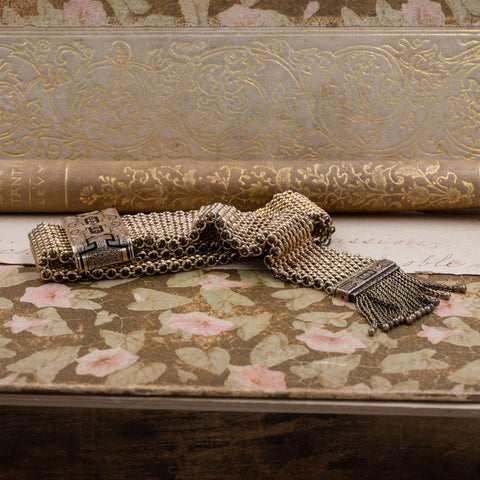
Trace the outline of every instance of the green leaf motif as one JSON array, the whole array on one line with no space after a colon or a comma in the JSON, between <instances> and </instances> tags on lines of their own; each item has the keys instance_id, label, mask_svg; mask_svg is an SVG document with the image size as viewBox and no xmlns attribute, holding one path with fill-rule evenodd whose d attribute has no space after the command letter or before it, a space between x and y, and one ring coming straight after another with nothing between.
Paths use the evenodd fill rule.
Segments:
<instances>
[{"instance_id":1,"label":"green leaf motif","mask_svg":"<svg viewBox=\"0 0 480 480\"><path fill-rule=\"evenodd\" d=\"M216 375L219 375L225 371L230 362L230 356L227 351L219 347L214 347L206 351L200 349L195 347L178 348L176 351L177 356L184 362L194 367L208 371Z\"/></svg>"},{"instance_id":2,"label":"green leaf motif","mask_svg":"<svg viewBox=\"0 0 480 480\"><path fill-rule=\"evenodd\" d=\"M480 332L473 329L462 320L457 317L450 317L443 320L443 322L449 329L456 330L460 330L465 333L462 335L454 335L445 339L444 341L457 346L470 347L480 346Z\"/></svg>"},{"instance_id":3,"label":"green leaf motif","mask_svg":"<svg viewBox=\"0 0 480 480\"><path fill-rule=\"evenodd\" d=\"M32 280L39 280L39 273L35 272L22 272L20 268L14 268L0 273L0 288L13 286Z\"/></svg>"},{"instance_id":4,"label":"green leaf motif","mask_svg":"<svg viewBox=\"0 0 480 480\"><path fill-rule=\"evenodd\" d=\"M167 282L168 287L172 288L176 288L199 287L200 283L205 277L204 273L200 270L192 270L188 272L180 272L175 274L168 279Z\"/></svg>"},{"instance_id":5,"label":"green leaf motif","mask_svg":"<svg viewBox=\"0 0 480 480\"><path fill-rule=\"evenodd\" d=\"M309 349L302 345L293 344L289 345L287 336L280 332L276 332L271 335L255 346L250 355L250 360L252 364L259 364L267 367L271 367L277 365L286 361L309 353Z\"/></svg>"},{"instance_id":6,"label":"green leaf motif","mask_svg":"<svg viewBox=\"0 0 480 480\"><path fill-rule=\"evenodd\" d=\"M178 369L177 372L179 378L182 383L186 383L190 381L195 381L199 378L193 372L185 371L187 370Z\"/></svg>"},{"instance_id":7,"label":"green leaf motif","mask_svg":"<svg viewBox=\"0 0 480 480\"><path fill-rule=\"evenodd\" d=\"M386 392L417 392L420 388L420 382L416 380L408 380L393 384L386 378L373 375L370 381L372 389L374 390Z\"/></svg>"},{"instance_id":8,"label":"green leaf motif","mask_svg":"<svg viewBox=\"0 0 480 480\"><path fill-rule=\"evenodd\" d=\"M315 311L313 312L306 312L300 314L294 317L302 321L302 322L294 322L295 327L296 328L302 329L306 328L306 324L303 322L307 322L309 326L315 326L322 327L328 325L332 325L336 327L343 328L348 325L347 319L353 315L352 311L337 312L319 311Z\"/></svg>"},{"instance_id":9,"label":"green leaf motif","mask_svg":"<svg viewBox=\"0 0 480 480\"><path fill-rule=\"evenodd\" d=\"M48 383L52 382L60 371L75 361L80 347L70 346L61 347L39 351L14 363L7 366L7 370L19 374L32 374L39 383Z\"/></svg>"},{"instance_id":10,"label":"green leaf motif","mask_svg":"<svg viewBox=\"0 0 480 480\"><path fill-rule=\"evenodd\" d=\"M35 326L28 329L28 331L38 336L53 336L66 335L73 334L73 331L69 328L67 324L60 316L55 308L51 307L47 307L42 309L37 312L38 319L42 320L46 320L50 323L47 324Z\"/></svg>"},{"instance_id":11,"label":"green leaf motif","mask_svg":"<svg viewBox=\"0 0 480 480\"><path fill-rule=\"evenodd\" d=\"M104 339L106 344L111 347L115 348L119 347L132 353L136 353L144 346L145 340L145 330L141 329L128 333L130 334L125 334L118 332L107 330L100 330L100 334Z\"/></svg>"},{"instance_id":12,"label":"green leaf motif","mask_svg":"<svg viewBox=\"0 0 480 480\"><path fill-rule=\"evenodd\" d=\"M71 308L78 309L87 309L94 310L102 308L100 304L92 300L104 297L108 294L99 290L87 289L74 289L71 293Z\"/></svg>"},{"instance_id":13,"label":"green leaf motif","mask_svg":"<svg viewBox=\"0 0 480 480\"><path fill-rule=\"evenodd\" d=\"M104 310L97 312L95 323L95 326L104 325L102 324L108 323L112 321L116 318L118 318L118 314L110 313Z\"/></svg>"},{"instance_id":14,"label":"green leaf motif","mask_svg":"<svg viewBox=\"0 0 480 480\"><path fill-rule=\"evenodd\" d=\"M128 367L120 370L119 370L109 375L106 380L105 385L114 388L124 388L126 387L133 388L138 385L144 385L156 381L166 370L167 366L161 362L157 362L146 364L142 362L138 362Z\"/></svg>"},{"instance_id":15,"label":"green leaf motif","mask_svg":"<svg viewBox=\"0 0 480 480\"><path fill-rule=\"evenodd\" d=\"M260 270L254 269L237 270L241 280L241 281L250 284L251 286L259 284L259 283L266 287L278 289L282 289L285 287L285 283L280 280L274 278L269 272L264 269Z\"/></svg>"},{"instance_id":16,"label":"green leaf motif","mask_svg":"<svg viewBox=\"0 0 480 480\"><path fill-rule=\"evenodd\" d=\"M476 385L480 384L480 359L468 363L458 370L447 377L449 381L460 384L467 385Z\"/></svg>"},{"instance_id":17,"label":"green leaf motif","mask_svg":"<svg viewBox=\"0 0 480 480\"><path fill-rule=\"evenodd\" d=\"M369 353L375 353L379 347L383 346L390 350L391 350L397 347L398 341L392 338L388 335L380 335L368 336L368 330L369 326L365 323L358 323L354 322L348 327L348 331L352 334L353 337L363 342L365 346L365 351Z\"/></svg>"},{"instance_id":18,"label":"green leaf motif","mask_svg":"<svg viewBox=\"0 0 480 480\"><path fill-rule=\"evenodd\" d=\"M167 310L167 311L161 313L158 317L162 325L163 326L159 329L158 334L162 336L170 335L178 332L176 328L167 327L169 326L165 325L172 315L172 311L171 310ZM189 337L193 336L190 333Z\"/></svg>"},{"instance_id":19,"label":"green leaf motif","mask_svg":"<svg viewBox=\"0 0 480 480\"><path fill-rule=\"evenodd\" d=\"M137 288L132 291L136 301L128 305L127 309L140 311L159 310L165 310L181 306L189 303L193 300L187 297L170 294L164 292L143 288Z\"/></svg>"},{"instance_id":20,"label":"green leaf motif","mask_svg":"<svg viewBox=\"0 0 480 480\"><path fill-rule=\"evenodd\" d=\"M280 291L273 293L272 297L287 300L286 305L288 309L294 311L303 309L315 303L323 301L327 296L327 293L309 288L295 288Z\"/></svg>"},{"instance_id":21,"label":"green leaf motif","mask_svg":"<svg viewBox=\"0 0 480 480\"><path fill-rule=\"evenodd\" d=\"M272 314L268 313L263 313L258 315L246 315L234 317L229 317L227 320L234 322L238 326L237 333L240 338L245 341L249 340L263 331L269 324Z\"/></svg>"},{"instance_id":22,"label":"green leaf motif","mask_svg":"<svg viewBox=\"0 0 480 480\"><path fill-rule=\"evenodd\" d=\"M228 314L232 312L233 305L250 306L254 305L254 302L245 296L235 292L228 288L216 290L209 290L201 288L200 293L215 311Z\"/></svg>"},{"instance_id":23,"label":"green leaf motif","mask_svg":"<svg viewBox=\"0 0 480 480\"><path fill-rule=\"evenodd\" d=\"M0 338L0 358L11 358L15 356L16 354L17 353L12 350L8 349L4 346L11 342L11 339L5 338Z\"/></svg>"},{"instance_id":24,"label":"green leaf motif","mask_svg":"<svg viewBox=\"0 0 480 480\"><path fill-rule=\"evenodd\" d=\"M357 354L325 358L326 359L314 361L303 365L296 365L289 368L293 373L306 380L315 379L319 381L322 386L329 388L339 388L346 385L350 372L360 365L361 355Z\"/></svg>"},{"instance_id":25,"label":"green leaf motif","mask_svg":"<svg viewBox=\"0 0 480 480\"><path fill-rule=\"evenodd\" d=\"M0 309L9 309L13 308L13 302L9 299L4 297L0 297Z\"/></svg>"},{"instance_id":26,"label":"green leaf motif","mask_svg":"<svg viewBox=\"0 0 480 480\"><path fill-rule=\"evenodd\" d=\"M393 354L386 357L380 364L381 370L385 373L402 373L413 370L436 370L448 368L449 364L445 362L431 358L437 353L436 350L430 349L424 349L410 353Z\"/></svg>"}]
</instances>

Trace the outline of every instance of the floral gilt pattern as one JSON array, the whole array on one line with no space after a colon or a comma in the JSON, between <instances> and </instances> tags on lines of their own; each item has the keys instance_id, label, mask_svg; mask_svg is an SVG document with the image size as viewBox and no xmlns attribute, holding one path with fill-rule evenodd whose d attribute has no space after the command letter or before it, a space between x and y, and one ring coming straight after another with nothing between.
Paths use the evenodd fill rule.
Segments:
<instances>
[{"instance_id":1,"label":"floral gilt pattern","mask_svg":"<svg viewBox=\"0 0 480 480\"><path fill-rule=\"evenodd\" d=\"M0 268L0 391L61 391L110 392L134 394L139 387L148 394L231 396L302 397L314 398L445 399L478 401L480 394L479 356L480 352L480 282L477 277L433 276L431 280L450 283L466 282L469 289L466 295L453 295L449 302L443 300L436 312L411 325L395 329L387 335L380 332L374 337L367 336L367 325L352 305L336 302L322 292L283 284L257 268L193 271L124 281L84 283L76 285L44 284L31 267L12 266Z\"/></svg>"}]
</instances>

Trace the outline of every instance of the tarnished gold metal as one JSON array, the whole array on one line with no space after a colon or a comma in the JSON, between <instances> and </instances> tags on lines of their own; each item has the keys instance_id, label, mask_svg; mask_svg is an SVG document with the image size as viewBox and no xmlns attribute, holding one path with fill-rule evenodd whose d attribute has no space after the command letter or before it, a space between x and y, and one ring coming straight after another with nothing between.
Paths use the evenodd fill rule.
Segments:
<instances>
[{"instance_id":1,"label":"tarnished gold metal","mask_svg":"<svg viewBox=\"0 0 480 480\"><path fill-rule=\"evenodd\" d=\"M40 224L29 234L33 254L42 279L60 282L109 279L183 271L232 262L241 258L262 257L266 266L276 278L296 284L321 290L348 301L354 301L369 323L368 334L373 335L379 327L385 331L402 323L409 324L431 312L439 302L438 298L448 298L448 291L465 291L465 286L449 286L426 283L402 272L396 264L389 260L376 260L327 248L334 228L327 212L298 192L287 191L276 195L264 207L251 212L243 212L230 205L216 203L188 212L181 211L119 216L113 208L65 218L62 225Z\"/></svg>"},{"instance_id":2,"label":"tarnished gold metal","mask_svg":"<svg viewBox=\"0 0 480 480\"><path fill-rule=\"evenodd\" d=\"M134 256L132 240L122 221L121 217L115 209L110 208L63 218L62 223L73 252L73 257L76 267L80 271L88 271L107 266L117 265L132 261Z\"/></svg>"},{"instance_id":3,"label":"tarnished gold metal","mask_svg":"<svg viewBox=\"0 0 480 480\"><path fill-rule=\"evenodd\" d=\"M347 301L354 302L357 296L359 295L372 285L378 282L400 268L393 261L386 259L382 259L374 261L366 267L362 269L344 281L338 284L335 289L335 297Z\"/></svg>"},{"instance_id":4,"label":"tarnished gold metal","mask_svg":"<svg viewBox=\"0 0 480 480\"><path fill-rule=\"evenodd\" d=\"M67 281L109 279L181 271L227 263L246 257L263 256L265 263L275 277L324 290L370 263L370 259L355 255L349 255L326 248L334 231L331 218L326 211L299 193L288 191L276 195L262 208L249 212L243 212L230 205L218 203L202 207L198 210L167 212L118 216L115 210L111 209L66 218L62 226L51 224L41 224L35 227L29 235L33 256L44 280ZM344 263L343 268L338 268L339 262Z\"/></svg>"}]
</instances>

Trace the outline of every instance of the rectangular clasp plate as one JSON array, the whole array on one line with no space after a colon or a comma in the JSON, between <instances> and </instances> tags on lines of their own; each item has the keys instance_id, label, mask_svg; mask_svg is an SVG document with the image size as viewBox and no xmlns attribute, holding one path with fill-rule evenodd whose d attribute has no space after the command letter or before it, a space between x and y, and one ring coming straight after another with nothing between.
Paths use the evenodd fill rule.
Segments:
<instances>
[{"instance_id":1,"label":"rectangular clasp plate","mask_svg":"<svg viewBox=\"0 0 480 480\"><path fill-rule=\"evenodd\" d=\"M134 254L131 238L115 208L106 209L78 215L65 217L61 220L72 248L77 269L81 271L86 271L111 265L117 265L134 260Z\"/></svg>"},{"instance_id":2,"label":"rectangular clasp plate","mask_svg":"<svg viewBox=\"0 0 480 480\"><path fill-rule=\"evenodd\" d=\"M337 285L335 291L335 297L339 298L346 301L355 302L356 297L372 285L378 282L400 268L393 261L386 259L381 259L373 262L369 265L344 281Z\"/></svg>"}]
</instances>

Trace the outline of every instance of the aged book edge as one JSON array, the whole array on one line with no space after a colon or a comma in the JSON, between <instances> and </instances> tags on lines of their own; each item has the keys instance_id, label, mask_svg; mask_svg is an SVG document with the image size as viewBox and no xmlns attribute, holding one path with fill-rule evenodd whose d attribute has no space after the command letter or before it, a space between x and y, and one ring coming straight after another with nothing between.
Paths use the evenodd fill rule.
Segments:
<instances>
[{"instance_id":1,"label":"aged book edge","mask_svg":"<svg viewBox=\"0 0 480 480\"><path fill-rule=\"evenodd\" d=\"M0 212L81 212L113 207L124 213L141 211L186 210L217 201L231 204L246 210L257 208L276 193L290 188L305 194L331 212L337 212L472 209L480 207L480 160L453 163L449 160L385 161L274 161L255 162L249 161L154 161L118 161L70 160L0 159Z\"/></svg>"}]
</instances>

